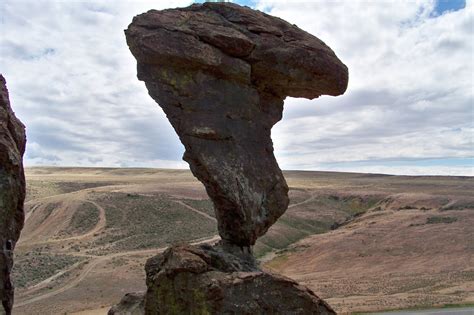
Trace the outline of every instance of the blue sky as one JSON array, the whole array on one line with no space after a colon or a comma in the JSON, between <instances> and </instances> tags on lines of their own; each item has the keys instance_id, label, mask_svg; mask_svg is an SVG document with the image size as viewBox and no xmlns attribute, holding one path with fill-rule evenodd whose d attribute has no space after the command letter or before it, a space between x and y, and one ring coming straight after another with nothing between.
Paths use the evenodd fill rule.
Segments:
<instances>
[{"instance_id":1,"label":"blue sky","mask_svg":"<svg viewBox=\"0 0 474 315\"><path fill-rule=\"evenodd\" d=\"M456 11L465 8L466 4L466 0L437 0L434 7L433 14L440 15L446 12L451 11ZM233 0L229 2L231 2L239 4L245 6L254 7L260 2L255 0ZM297 5L300 3L307 2L305 3L312 2L308 0L306 1L292 1L293 5ZM202 0L200 1L193 1L197 3L202 3L206 1Z\"/></svg>"},{"instance_id":2,"label":"blue sky","mask_svg":"<svg viewBox=\"0 0 474 315\"><path fill-rule=\"evenodd\" d=\"M258 2L259 1L247 0L235 0L233 1L227 1L229 2L236 3L243 6L255 7ZM207 1L202 0L200 1L193 1L196 3L202 3Z\"/></svg>"},{"instance_id":3,"label":"blue sky","mask_svg":"<svg viewBox=\"0 0 474 315\"><path fill-rule=\"evenodd\" d=\"M401 174L417 174L474 175L473 122L473 1L393 1L389 0L371 1L307 1L257 0L253 1L235 1L283 18L323 40L349 68L350 78L347 93L339 97L323 97L313 100L286 98L283 119L272 130L276 156L283 169L325 170ZM152 8L160 9L190 5L192 0L159 1L153 0L120 1L94 0L68 1L52 0L2 0L0 4L0 72L6 77L14 110L27 126L28 145L25 161L27 166L45 165L157 167L187 168L187 164L181 160L184 149L159 106L149 97L143 83L136 79L135 61L126 45L123 33L133 16Z\"/></svg>"},{"instance_id":4,"label":"blue sky","mask_svg":"<svg viewBox=\"0 0 474 315\"><path fill-rule=\"evenodd\" d=\"M466 5L466 1L464 0L437 0L435 6L434 10L438 16L446 12L451 11L456 11L462 9L464 9Z\"/></svg>"}]
</instances>

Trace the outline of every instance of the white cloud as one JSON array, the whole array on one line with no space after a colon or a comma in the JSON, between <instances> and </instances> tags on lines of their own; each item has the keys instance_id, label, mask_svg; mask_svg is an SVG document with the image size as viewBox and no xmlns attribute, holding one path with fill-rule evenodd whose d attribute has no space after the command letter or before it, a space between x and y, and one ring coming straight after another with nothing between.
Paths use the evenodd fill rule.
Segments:
<instances>
[{"instance_id":1,"label":"white cloud","mask_svg":"<svg viewBox=\"0 0 474 315\"><path fill-rule=\"evenodd\" d=\"M308 1L300 2L261 0L257 7L296 24L301 28L317 36L329 45L349 68L349 86L346 94L335 98L324 97L312 101L293 99L286 99L284 118L273 130L276 154L282 167L292 169L329 167L325 163L333 163L357 161L374 161L372 165L366 165L363 170L349 164L349 170L358 171L382 170L405 174L420 173L414 169L433 174L472 174L473 164L456 167L436 166L424 167L422 159L438 158L443 160L472 157L474 152L473 141L473 104L472 100L473 72L473 20L472 3L468 3L465 9L433 17L434 1ZM420 159L420 167L380 167L381 159Z\"/></svg>"},{"instance_id":2,"label":"white cloud","mask_svg":"<svg viewBox=\"0 0 474 315\"><path fill-rule=\"evenodd\" d=\"M381 165L359 166L356 167L352 165L353 166L326 166L321 170L327 171L350 172L354 172L378 174L407 175L412 175L416 176L423 175L432 175L455 176L474 176L474 170L472 167L462 166L424 166L420 165L414 166L413 165L407 166L389 166ZM318 170L317 168L313 170Z\"/></svg>"},{"instance_id":3,"label":"white cloud","mask_svg":"<svg viewBox=\"0 0 474 315\"><path fill-rule=\"evenodd\" d=\"M335 169L359 171L381 170L407 174L417 172L452 174L472 174L472 165L423 165L425 159L463 159L473 156L473 23L472 1L468 2L465 9L433 17L434 1L286 1L262 0L257 3L257 7L285 19L324 40L349 67L350 79L347 94L336 98L324 97L316 100L286 99L284 119L274 127L273 134L276 155L283 169ZM14 109L27 126L29 143L26 165L53 164L68 165L186 167L181 158L183 148L161 109L148 95L143 83L136 79L135 61L128 49L123 32L134 16L149 9L188 5L192 0L169 1L48 1L2 0L0 4L0 71L6 77ZM384 160L420 160L419 166L383 166ZM366 161L362 169L351 162Z\"/></svg>"},{"instance_id":4,"label":"white cloud","mask_svg":"<svg viewBox=\"0 0 474 315\"><path fill-rule=\"evenodd\" d=\"M171 5L163 1L88 1L72 2L50 1L7 1L0 3L1 29L0 46L1 50L0 71L6 78L13 106L17 114L27 126L28 146L26 165L50 164L69 165L93 165L116 166L148 163L152 166L159 166L157 161L179 161L182 153L182 147L160 108L148 95L143 83L136 80L136 64L126 44L123 31L135 16L152 8L162 9ZM173 1L173 6L186 6L192 1Z\"/></svg>"}]
</instances>

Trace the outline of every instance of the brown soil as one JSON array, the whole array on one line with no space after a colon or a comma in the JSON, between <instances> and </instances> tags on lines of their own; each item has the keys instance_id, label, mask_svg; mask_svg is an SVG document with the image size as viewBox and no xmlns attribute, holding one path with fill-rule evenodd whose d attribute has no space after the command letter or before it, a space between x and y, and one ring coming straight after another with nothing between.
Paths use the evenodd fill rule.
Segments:
<instances>
[{"instance_id":1,"label":"brown soil","mask_svg":"<svg viewBox=\"0 0 474 315\"><path fill-rule=\"evenodd\" d=\"M307 285L341 312L348 312L445 304L474 302L474 198L470 196L474 190L474 179L465 177L418 177L339 173L285 171L290 189L291 207L256 246L255 251L265 262L265 267L291 277ZM19 314L61 314L85 311L103 315L108 306L118 302L126 292L144 290L144 263L148 258L164 249L168 244L182 240L216 242L215 219L209 209L198 207L207 196L203 187L188 171L144 169L46 168L31 168L26 170L29 187L34 187L28 196L26 225L17 248L17 255L68 255L84 259L66 267L52 276L36 275L29 287L17 289L15 312ZM130 248L115 246L133 240L135 235L121 235L114 224L122 224L121 217L134 209L121 209L136 204L145 204L150 201L171 207L162 209L161 228L156 231L158 242ZM85 204L96 207L99 217L96 224L88 227L80 234L70 229L72 217ZM204 228L199 235L188 235L193 222ZM131 198L127 205L113 204L118 196ZM145 218L132 223L145 231L148 226Z\"/></svg>"}]
</instances>

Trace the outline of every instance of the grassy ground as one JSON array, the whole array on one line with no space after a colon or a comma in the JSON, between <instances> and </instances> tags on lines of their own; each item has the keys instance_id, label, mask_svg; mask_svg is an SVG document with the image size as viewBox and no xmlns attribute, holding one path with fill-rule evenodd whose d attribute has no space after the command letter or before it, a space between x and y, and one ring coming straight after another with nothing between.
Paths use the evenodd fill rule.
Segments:
<instances>
[{"instance_id":1,"label":"grassy ground","mask_svg":"<svg viewBox=\"0 0 474 315\"><path fill-rule=\"evenodd\" d=\"M71 235L79 235L88 231L92 229L99 221L99 209L94 205L87 202L83 202L77 209L74 213L68 226L65 233Z\"/></svg>"},{"instance_id":2,"label":"grassy ground","mask_svg":"<svg viewBox=\"0 0 474 315\"><path fill-rule=\"evenodd\" d=\"M26 202L36 199L62 194L73 192L81 190L86 189L104 186L112 184L111 182L102 181L100 182L86 182L84 181L76 182L48 180L27 180L27 187Z\"/></svg>"},{"instance_id":3,"label":"grassy ground","mask_svg":"<svg viewBox=\"0 0 474 315\"><path fill-rule=\"evenodd\" d=\"M459 304L474 300L474 283L472 263L474 231L472 219L474 179L467 177L437 177L389 176L385 175L290 171L284 173L290 187L290 208L257 244L254 251L269 260L267 266L308 286L339 312L350 312L448 304ZM202 185L188 171L147 169L67 168L34 168L26 170L28 189L28 207L30 211L21 239L16 249L18 287L16 301L20 303L35 298L34 302L14 310L19 314L61 314L104 307L118 302L125 292L145 290L143 263L160 248L176 242L192 240L216 234L216 223L198 212L214 217L213 208ZM59 276L36 292L26 288L53 275ZM197 210L193 211L175 201L180 201ZM77 259L84 259L71 270ZM96 208L86 201L96 202ZM33 199L54 195L47 199ZM31 251L36 257L27 256Z\"/></svg>"},{"instance_id":4,"label":"grassy ground","mask_svg":"<svg viewBox=\"0 0 474 315\"><path fill-rule=\"evenodd\" d=\"M257 257L261 257L273 250L282 250L302 239L307 236L317 234L325 233L335 228L374 207L382 198L381 196L342 196L331 194L331 195L312 193L316 194L310 202L306 202L296 207L290 207L286 212L268 232L258 240L254 250ZM302 202L310 197L307 192L305 196L298 196L297 200L292 200L291 197L297 195L290 193L291 204Z\"/></svg>"},{"instance_id":5,"label":"grassy ground","mask_svg":"<svg viewBox=\"0 0 474 315\"><path fill-rule=\"evenodd\" d=\"M52 276L61 270L65 269L73 264L82 260L82 258L66 255L54 255L39 251L31 251L33 252L16 255L15 259L15 263L13 271L13 280L16 287L23 288L34 285Z\"/></svg>"},{"instance_id":6,"label":"grassy ground","mask_svg":"<svg viewBox=\"0 0 474 315\"><path fill-rule=\"evenodd\" d=\"M215 217L214 207L212 201L208 199L199 200L191 199L181 199L181 201L182 201L188 205L205 213L213 217Z\"/></svg>"},{"instance_id":7,"label":"grassy ground","mask_svg":"<svg viewBox=\"0 0 474 315\"><path fill-rule=\"evenodd\" d=\"M94 199L106 209L106 229L95 242L93 246L107 246L106 252L160 247L171 244L214 235L217 231L215 223L204 217L191 211L185 207L172 201L169 196L161 195L148 196L126 193L109 193L105 194L94 194Z\"/></svg>"}]
</instances>

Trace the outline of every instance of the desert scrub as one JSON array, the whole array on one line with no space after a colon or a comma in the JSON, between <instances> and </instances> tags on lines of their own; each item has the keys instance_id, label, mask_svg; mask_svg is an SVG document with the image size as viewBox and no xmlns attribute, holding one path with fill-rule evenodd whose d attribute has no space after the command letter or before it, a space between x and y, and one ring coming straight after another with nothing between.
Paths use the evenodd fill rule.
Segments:
<instances>
[{"instance_id":1,"label":"desert scrub","mask_svg":"<svg viewBox=\"0 0 474 315\"><path fill-rule=\"evenodd\" d=\"M13 269L13 280L16 287L23 288L28 287L36 284L52 276L62 270L84 259L78 257L66 255L55 255L34 251L24 254L16 255L15 263Z\"/></svg>"},{"instance_id":2,"label":"desert scrub","mask_svg":"<svg viewBox=\"0 0 474 315\"><path fill-rule=\"evenodd\" d=\"M95 205L88 202L83 203L77 208L72 217L69 225L67 229L66 233L71 234L80 234L88 231L95 227L99 220L99 211Z\"/></svg>"},{"instance_id":3,"label":"desert scrub","mask_svg":"<svg viewBox=\"0 0 474 315\"><path fill-rule=\"evenodd\" d=\"M309 235L309 233L295 229L290 227L290 228L284 226L284 227L278 229L278 231L272 229L263 236L257 240L256 247L256 255L259 256L263 255L265 252L265 248L278 249L278 250L283 249ZM276 224L281 224L280 222Z\"/></svg>"},{"instance_id":4,"label":"desert scrub","mask_svg":"<svg viewBox=\"0 0 474 315\"><path fill-rule=\"evenodd\" d=\"M311 195L307 190L299 188L291 187L289 187L289 191L288 195L289 195L290 202L289 204L291 205L306 201L307 199L311 197Z\"/></svg>"},{"instance_id":5,"label":"desert scrub","mask_svg":"<svg viewBox=\"0 0 474 315\"><path fill-rule=\"evenodd\" d=\"M30 213L35 215L36 219L35 221L35 225L38 226L42 224L51 214L54 210L61 206L61 203L54 203L50 202L50 203L43 204L39 203L36 204L31 208Z\"/></svg>"},{"instance_id":6,"label":"desert scrub","mask_svg":"<svg viewBox=\"0 0 474 315\"><path fill-rule=\"evenodd\" d=\"M37 180L27 180L26 185L26 201L34 199L46 197L61 194L73 192L85 189L111 185L118 185L121 183L115 182L105 182L100 181L94 182L75 182L59 181Z\"/></svg>"},{"instance_id":7,"label":"desert scrub","mask_svg":"<svg viewBox=\"0 0 474 315\"><path fill-rule=\"evenodd\" d=\"M327 199L329 200L324 200L324 197L321 197L321 201L326 205L343 211L350 215L355 215L360 214L365 212L376 205L382 198L378 196L363 196L365 197L357 196L346 196L342 197L336 196L328 196Z\"/></svg>"},{"instance_id":8,"label":"desert scrub","mask_svg":"<svg viewBox=\"0 0 474 315\"><path fill-rule=\"evenodd\" d=\"M474 201L470 200L458 200L453 203L449 203L441 208L440 210L442 211L461 210L474 210Z\"/></svg>"},{"instance_id":9,"label":"desert scrub","mask_svg":"<svg viewBox=\"0 0 474 315\"><path fill-rule=\"evenodd\" d=\"M433 216L427 218L426 224L432 224L449 223L447 224L452 223L457 221L457 218L453 217L452 217Z\"/></svg>"},{"instance_id":10,"label":"desert scrub","mask_svg":"<svg viewBox=\"0 0 474 315\"><path fill-rule=\"evenodd\" d=\"M59 181L58 182L54 182L54 185L56 185L59 192L62 194L79 191L81 190L100 187L104 186L115 185L119 185L122 183L116 182L99 181L93 182L79 181L75 182Z\"/></svg>"},{"instance_id":11,"label":"desert scrub","mask_svg":"<svg viewBox=\"0 0 474 315\"><path fill-rule=\"evenodd\" d=\"M201 200L185 199L181 199L184 203L211 216L215 217L214 207L212 201L208 199Z\"/></svg>"},{"instance_id":12,"label":"desert scrub","mask_svg":"<svg viewBox=\"0 0 474 315\"><path fill-rule=\"evenodd\" d=\"M290 245L310 235L325 233L345 223L347 223L376 205L382 198L379 196L349 196L327 195L319 195L305 203L289 208L284 214L276 223L274 228L270 228L268 232L257 241L255 250L255 254L260 257L270 250L279 250L287 248Z\"/></svg>"},{"instance_id":13,"label":"desert scrub","mask_svg":"<svg viewBox=\"0 0 474 315\"><path fill-rule=\"evenodd\" d=\"M325 219L320 220L311 218L304 218L296 216L288 215L283 215L279 221L284 224L291 227L308 234L317 234L324 233L330 230L333 223L333 220L323 220Z\"/></svg>"},{"instance_id":14,"label":"desert scrub","mask_svg":"<svg viewBox=\"0 0 474 315\"><path fill-rule=\"evenodd\" d=\"M49 217L53 211L54 210L60 206L60 203L48 203L44 208L42 212L43 218L42 216L41 223Z\"/></svg>"},{"instance_id":15,"label":"desert scrub","mask_svg":"<svg viewBox=\"0 0 474 315\"><path fill-rule=\"evenodd\" d=\"M59 194L60 192L57 187L54 183L48 181L38 180L26 180L26 196L25 201L29 201L34 199L46 197L54 195Z\"/></svg>"},{"instance_id":16,"label":"desert scrub","mask_svg":"<svg viewBox=\"0 0 474 315\"><path fill-rule=\"evenodd\" d=\"M111 250L129 250L161 247L178 242L185 241L211 236L217 233L216 224L211 220L202 216L175 202L166 195L147 196L113 192L115 193L97 194L92 195L105 210L106 214L106 230L96 241L96 245L106 245Z\"/></svg>"},{"instance_id":17,"label":"desert scrub","mask_svg":"<svg viewBox=\"0 0 474 315\"><path fill-rule=\"evenodd\" d=\"M128 262L128 260L122 257L115 257L108 263L110 264L114 267L119 267L127 264Z\"/></svg>"}]
</instances>

